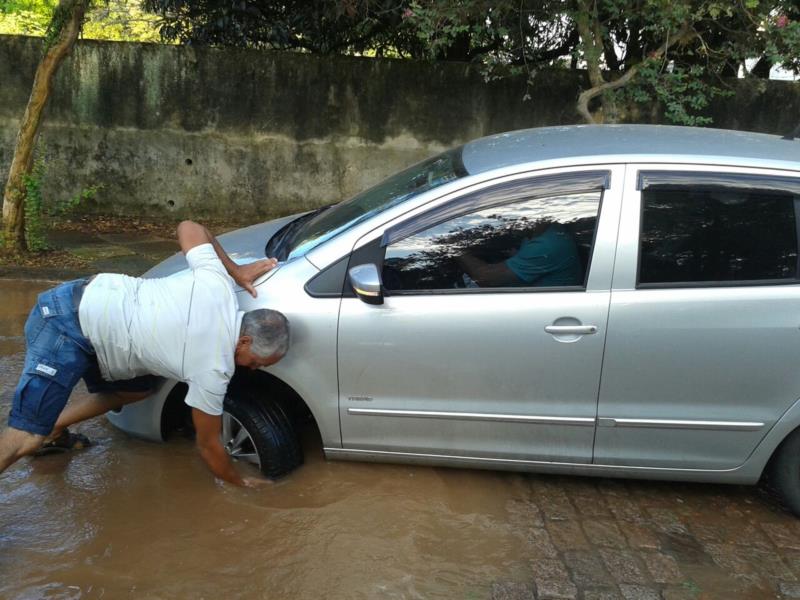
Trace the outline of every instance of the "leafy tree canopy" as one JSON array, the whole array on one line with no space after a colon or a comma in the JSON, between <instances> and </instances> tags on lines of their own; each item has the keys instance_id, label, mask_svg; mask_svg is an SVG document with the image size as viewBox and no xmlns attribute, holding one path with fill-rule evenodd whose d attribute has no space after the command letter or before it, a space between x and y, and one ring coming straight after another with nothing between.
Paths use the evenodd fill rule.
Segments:
<instances>
[{"instance_id":1,"label":"leafy tree canopy","mask_svg":"<svg viewBox=\"0 0 800 600\"><path fill-rule=\"evenodd\" d=\"M99 0L93 4L82 30L83 38L118 41L161 42L161 37L158 30L158 17L141 9L141 0ZM56 6L59 4L58 0L0 0L0 34L41 36L45 36Z\"/></svg>"},{"instance_id":2,"label":"leafy tree canopy","mask_svg":"<svg viewBox=\"0 0 800 600\"><path fill-rule=\"evenodd\" d=\"M330 0L318 2L303 0L288 0L281 2L250 0L144 0L144 7L163 18L161 33L165 40L183 43L263 48L297 49L321 54L402 51L408 46L418 44L412 33L403 28L403 7L408 3L395 0Z\"/></svg>"},{"instance_id":3,"label":"leafy tree canopy","mask_svg":"<svg viewBox=\"0 0 800 600\"><path fill-rule=\"evenodd\" d=\"M311 2L299 0L98 0L84 28L84 37L146 41L160 39L167 42L204 45L286 49L321 54L356 54L444 61L466 61L480 64L487 79L523 75L532 85L539 70L546 68L585 69L590 79L575 108L588 121L617 121L633 106L658 107L674 122L698 125L709 121L701 113L714 96L730 93L725 78L740 76L767 78L776 65L796 74L800 69L800 0L326 0ZM0 32L43 35L56 0L0 0Z\"/></svg>"},{"instance_id":4,"label":"leafy tree canopy","mask_svg":"<svg viewBox=\"0 0 800 600\"><path fill-rule=\"evenodd\" d=\"M487 78L524 74L532 82L540 68L586 68L590 81L577 106L587 120L618 120L621 105L659 100L670 120L691 124L706 122L698 114L715 95L727 93L723 78L741 75L766 78L775 64L794 72L800 71L800 1L791 0L328 0L323 2L251 0L144 0L145 7L162 17L162 37L172 42L262 48L293 49L322 54L343 53L407 57L419 59L480 62Z\"/></svg>"}]
</instances>

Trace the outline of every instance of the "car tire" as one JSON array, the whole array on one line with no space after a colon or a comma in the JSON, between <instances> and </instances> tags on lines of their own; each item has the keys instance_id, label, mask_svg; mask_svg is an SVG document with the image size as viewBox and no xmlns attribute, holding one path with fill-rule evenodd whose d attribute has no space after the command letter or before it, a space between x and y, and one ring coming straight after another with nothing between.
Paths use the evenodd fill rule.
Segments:
<instances>
[{"instance_id":1,"label":"car tire","mask_svg":"<svg viewBox=\"0 0 800 600\"><path fill-rule=\"evenodd\" d=\"M768 469L768 485L777 494L779 498L794 515L800 517L800 428L790 433L780 445L773 456Z\"/></svg>"},{"instance_id":2,"label":"car tire","mask_svg":"<svg viewBox=\"0 0 800 600\"><path fill-rule=\"evenodd\" d=\"M286 411L279 401L259 399L255 394L244 391L239 391L234 395L229 394L225 399L223 418L223 444L230 455L234 458L241 458L256 465L265 476L271 479L277 479L291 472L303 463L303 453L298 436ZM246 434L240 434L240 428L245 430ZM257 455L257 461L253 455Z\"/></svg>"}]
</instances>

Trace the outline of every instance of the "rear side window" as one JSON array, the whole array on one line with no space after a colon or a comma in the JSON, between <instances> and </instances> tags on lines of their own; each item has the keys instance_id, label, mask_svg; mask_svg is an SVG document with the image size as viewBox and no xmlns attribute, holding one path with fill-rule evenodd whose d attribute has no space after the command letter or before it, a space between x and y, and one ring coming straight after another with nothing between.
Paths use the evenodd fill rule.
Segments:
<instances>
[{"instance_id":1,"label":"rear side window","mask_svg":"<svg viewBox=\"0 0 800 600\"><path fill-rule=\"evenodd\" d=\"M694 285L779 283L796 281L798 276L798 242L797 217L798 195L784 185L769 190L768 179L760 181L759 190L737 185L704 185L701 176L696 185L683 181L681 186L668 184L643 186L638 281L640 287L676 284Z\"/></svg>"}]
</instances>

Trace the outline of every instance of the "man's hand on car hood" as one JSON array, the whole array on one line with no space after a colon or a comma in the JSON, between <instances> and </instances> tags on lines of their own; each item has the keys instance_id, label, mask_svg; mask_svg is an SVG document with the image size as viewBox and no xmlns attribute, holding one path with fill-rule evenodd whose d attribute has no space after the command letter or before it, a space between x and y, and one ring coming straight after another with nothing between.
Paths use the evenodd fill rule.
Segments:
<instances>
[{"instance_id":1,"label":"man's hand on car hood","mask_svg":"<svg viewBox=\"0 0 800 600\"><path fill-rule=\"evenodd\" d=\"M274 258L268 258L262 260L237 266L236 271L232 274L234 281L254 297L257 297L257 292L253 284L258 278L275 268L279 262Z\"/></svg>"}]
</instances>

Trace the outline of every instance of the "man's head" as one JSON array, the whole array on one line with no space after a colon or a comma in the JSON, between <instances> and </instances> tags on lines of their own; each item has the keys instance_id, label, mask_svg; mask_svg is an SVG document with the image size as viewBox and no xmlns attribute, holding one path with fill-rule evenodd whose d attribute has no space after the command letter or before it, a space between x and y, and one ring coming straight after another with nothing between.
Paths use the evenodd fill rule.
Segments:
<instances>
[{"instance_id":1,"label":"man's head","mask_svg":"<svg viewBox=\"0 0 800 600\"><path fill-rule=\"evenodd\" d=\"M235 348L235 361L236 365L253 369L269 366L279 361L287 352L289 345L289 326L286 317L280 312L269 309L259 309L245 313L242 320L240 335Z\"/></svg>"}]
</instances>

